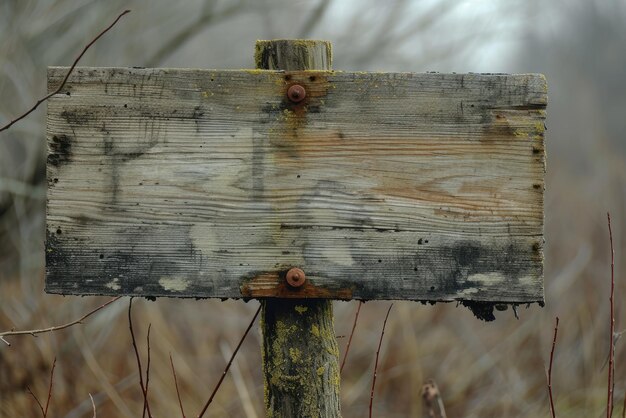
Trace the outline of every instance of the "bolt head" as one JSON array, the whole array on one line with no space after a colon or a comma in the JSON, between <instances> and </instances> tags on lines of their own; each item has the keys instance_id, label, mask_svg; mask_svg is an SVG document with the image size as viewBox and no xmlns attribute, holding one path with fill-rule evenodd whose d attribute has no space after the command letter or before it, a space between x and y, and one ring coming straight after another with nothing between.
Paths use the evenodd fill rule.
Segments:
<instances>
[{"instance_id":1,"label":"bolt head","mask_svg":"<svg viewBox=\"0 0 626 418\"><path fill-rule=\"evenodd\" d=\"M295 288L300 287L304 284L306 280L306 276L303 270L296 268L291 268L286 275L286 281L290 286Z\"/></svg>"},{"instance_id":2,"label":"bolt head","mask_svg":"<svg viewBox=\"0 0 626 418\"><path fill-rule=\"evenodd\" d=\"M291 86L290 86L287 92L287 96L289 100L295 103L298 103L302 101L306 96L306 91L304 87L300 85L296 84Z\"/></svg>"}]
</instances>

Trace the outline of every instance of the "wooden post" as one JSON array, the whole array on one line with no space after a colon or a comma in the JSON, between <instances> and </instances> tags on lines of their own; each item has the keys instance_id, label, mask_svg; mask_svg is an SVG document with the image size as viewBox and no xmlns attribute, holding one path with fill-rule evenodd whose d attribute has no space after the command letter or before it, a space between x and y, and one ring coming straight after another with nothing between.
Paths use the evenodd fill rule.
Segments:
<instances>
[{"instance_id":1,"label":"wooden post","mask_svg":"<svg viewBox=\"0 0 626 418\"><path fill-rule=\"evenodd\" d=\"M262 347L266 413L268 417L340 417L340 396L339 352L334 330L332 301L325 299L283 299L269 298L262 301L261 325L263 337ZM273 41L257 41L255 59L257 69L290 70L331 70L331 46L329 42L304 40L277 40Z\"/></svg>"}]
</instances>

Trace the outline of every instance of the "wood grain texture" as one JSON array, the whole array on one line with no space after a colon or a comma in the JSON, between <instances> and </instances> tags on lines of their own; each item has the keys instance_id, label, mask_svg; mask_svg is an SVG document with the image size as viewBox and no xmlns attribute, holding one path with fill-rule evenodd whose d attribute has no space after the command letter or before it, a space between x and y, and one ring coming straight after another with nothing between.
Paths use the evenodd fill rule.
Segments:
<instances>
[{"instance_id":1,"label":"wood grain texture","mask_svg":"<svg viewBox=\"0 0 626 418\"><path fill-rule=\"evenodd\" d=\"M312 287L306 297L440 301L539 302L543 301L543 238L545 79L539 75L511 75L247 71L105 68L77 68L63 91L48 101L48 187L46 260L48 293L239 298L264 296L303 297L297 290L280 288L285 271L292 266L303 268ZM287 88L296 82L306 87L307 98L296 106L285 98ZM49 68L49 91L55 90L68 68Z\"/></svg>"}]
</instances>

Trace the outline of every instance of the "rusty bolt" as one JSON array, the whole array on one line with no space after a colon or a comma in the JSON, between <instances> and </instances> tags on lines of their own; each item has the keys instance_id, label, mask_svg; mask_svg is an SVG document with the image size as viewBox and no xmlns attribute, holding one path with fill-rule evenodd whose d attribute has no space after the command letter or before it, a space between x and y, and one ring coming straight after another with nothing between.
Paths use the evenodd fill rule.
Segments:
<instances>
[{"instance_id":1,"label":"rusty bolt","mask_svg":"<svg viewBox=\"0 0 626 418\"><path fill-rule=\"evenodd\" d=\"M290 86L287 92L287 95L290 101L297 103L301 102L306 96L306 91L304 87L300 85L296 84L291 86Z\"/></svg>"},{"instance_id":2,"label":"rusty bolt","mask_svg":"<svg viewBox=\"0 0 626 418\"><path fill-rule=\"evenodd\" d=\"M291 268L286 275L286 281L290 286L295 288L300 287L304 284L306 280L306 276L303 270L296 268Z\"/></svg>"}]
</instances>

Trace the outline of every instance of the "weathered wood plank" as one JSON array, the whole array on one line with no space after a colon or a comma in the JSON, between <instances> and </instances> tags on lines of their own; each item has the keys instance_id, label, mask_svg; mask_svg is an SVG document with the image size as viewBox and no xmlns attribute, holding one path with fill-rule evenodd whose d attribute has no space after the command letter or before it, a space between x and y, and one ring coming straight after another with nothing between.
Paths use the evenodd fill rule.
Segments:
<instances>
[{"instance_id":1,"label":"weathered wood plank","mask_svg":"<svg viewBox=\"0 0 626 418\"><path fill-rule=\"evenodd\" d=\"M293 265L304 269L309 281L308 297L523 302L543 301L543 227L545 80L541 75L514 75L245 71L103 68L77 68L63 91L48 101L48 122L47 291L52 293L208 297L302 297L302 293L281 287L284 272ZM295 82L307 87L307 99L295 106L284 97L287 87ZM58 86L67 68L49 68L49 91Z\"/></svg>"}]
</instances>

